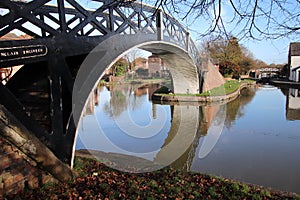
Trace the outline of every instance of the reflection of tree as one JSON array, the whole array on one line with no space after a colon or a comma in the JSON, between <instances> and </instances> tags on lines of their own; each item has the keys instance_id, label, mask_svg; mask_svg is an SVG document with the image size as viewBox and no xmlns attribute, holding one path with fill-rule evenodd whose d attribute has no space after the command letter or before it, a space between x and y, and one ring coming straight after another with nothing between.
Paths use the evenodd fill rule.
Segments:
<instances>
[{"instance_id":1,"label":"reflection of tree","mask_svg":"<svg viewBox=\"0 0 300 200\"><path fill-rule=\"evenodd\" d=\"M151 85L133 84L117 84L119 85L114 85L109 88L111 97L110 102L107 102L104 106L104 112L109 113L111 117L112 116L116 117L126 110L130 107L133 110L137 109L142 106L145 100L139 96L149 95L148 94L148 88L153 86L150 84ZM154 87L159 87L155 85Z\"/></svg>"},{"instance_id":2,"label":"reflection of tree","mask_svg":"<svg viewBox=\"0 0 300 200\"><path fill-rule=\"evenodd\" d=\"M120 115L123 111L127 109L127 105L128 105L126 100L126 96L123 94L121 90L112 90L110 91L111 97L110 102L105 104L104 107L104 111L112 116L116 117Z\"/></svg>"},{"instance_id":3,"label":"reflection of tree","mask_svg":"<svg viewBox=\"0 0 300 200\"><path fill-rule=\"evenodd\" d=\"M141 107L142 107L143 103L144 103L144 99L142 98L141 98L135 94L132 98L132 95L130 99L129 97L129 104L133 111L134 110L135 110Z\"/></svg>"},{"instance_id":4,"label":"reflection of tree","mask_svg":"<svg viewBox=\"0 0 300 200\"><path fill-rule=\"evenodd\" d=\"M244 110L243 110L246 104L248 104L253 98L255 94L255 88L245 88L241 90L240 95L237 99L228 103L227 104L226 114L225 125L228 128L230 128L233 122L244 115Z\"/></svg>"}]
</instances>

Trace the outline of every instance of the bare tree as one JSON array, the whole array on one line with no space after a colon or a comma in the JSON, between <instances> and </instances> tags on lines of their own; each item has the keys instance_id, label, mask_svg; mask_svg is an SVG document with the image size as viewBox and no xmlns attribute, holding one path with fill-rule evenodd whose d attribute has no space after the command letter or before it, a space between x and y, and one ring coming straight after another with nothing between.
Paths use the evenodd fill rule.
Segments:
<instances>
[{"instance_id":1,"label":"bare tree","mask_svg":"<svg viewBox=\"0 0 300 200\"><path fill-rule=\"evenodd\" d=\"M197 22L201 19L206 21L208 25L200 35L203 36L213 33L220 35L234 35L240 39L246 38L265 39L263 38L273 39L290 36L295 37L299 36L300 32L300 0L265 0L267 1L251 0L247 1L243 0L228 0L224 1L220 0L153 0L155 1L148 0L146 2L159 7L184 21L190 22L186 24L191 26L191 22Z\"/></svg>"},{"instance_id":2,"label":"bare tree","mask_svg":"<svg viewBox=\"0 0 300 200\"><path fill-rule=\"evenodd\" d=\"M136 64L135 62L137 58L142 57L149 56L147 55L146 55L145 51L144 51L140 49L136 48L137 49L134 49L127 53L124 57L126 59L129 66L130 71L135 71L136 69Z\"/></svg>"}]
</instances>

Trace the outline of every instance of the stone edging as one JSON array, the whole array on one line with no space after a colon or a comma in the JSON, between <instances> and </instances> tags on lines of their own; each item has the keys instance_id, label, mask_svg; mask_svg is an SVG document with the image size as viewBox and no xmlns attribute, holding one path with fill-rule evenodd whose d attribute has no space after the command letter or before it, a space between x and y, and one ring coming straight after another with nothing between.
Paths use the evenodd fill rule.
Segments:
<instances>
[{"instance_id":1,"label":"stone edging","mask_svg":"<svg viewBox=\"0 0 300 200\"><path fill-rule=\"evenodd\" d=\"M227 95L217 96L179 96L173 95L175 96L166 96L159 94L153 94L152 96L152 100L162 102L196 102L205 103L216 102L231 101L235 99L239 96L241 88L242 89L248 87L255 84L256 83L242 83L237 90Z\"/></svg>"}]
</instances>

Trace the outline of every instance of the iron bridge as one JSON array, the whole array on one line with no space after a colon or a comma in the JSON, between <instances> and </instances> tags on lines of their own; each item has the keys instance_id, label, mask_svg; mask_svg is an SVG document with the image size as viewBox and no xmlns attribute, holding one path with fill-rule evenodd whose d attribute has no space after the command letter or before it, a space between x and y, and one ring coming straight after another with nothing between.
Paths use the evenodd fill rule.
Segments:
<instances>
[{"instance_id":1,"label":"iron bridge","mask_svg":"<svg viewBox=\"0 0 300 200\"><path fill-rule=\"evenodd\" d=\"M5 85L0 82L0 102L28 129L32 132L45 144L51 149L58 158L66 163L71 164L76 130L76 122L73 118L72 107L72 95L74 95L74 85L82 64L88 55L100 44L106 44L107 41L114 42L113 38L128 38L133 42L124 50L137 46L139 42L145 44L140 47L162 56L176 52L180 54L186 53L190 63L196 67L197 89L201 90L201 78L204 71L201 67L201 57L187 30L174 18L159 9L135 2L124 0L120 1L106 0L94 0L97 6L93 9L85 7L75 0L34 0L28 1L0 0L0 68L5 68L24 65ZM29 37L19 40L11 40L7 35L20 31ZM131 38L142 38L140 42ZM191 77L190 72L185 75ZM185 74L181 72L177 74Z\"/></svg>"}]
</instances>

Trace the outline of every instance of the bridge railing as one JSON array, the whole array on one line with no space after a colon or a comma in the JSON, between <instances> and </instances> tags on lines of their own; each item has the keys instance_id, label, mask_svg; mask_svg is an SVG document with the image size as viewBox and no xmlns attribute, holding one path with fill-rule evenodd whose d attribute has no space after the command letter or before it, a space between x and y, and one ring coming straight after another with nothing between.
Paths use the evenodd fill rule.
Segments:
<instances>
[{"instance_id":1,"label":"bridge railing","mask_svg":"<svg viewBox=\"0 0 300 200\"><path fill-rule=\"evenodd\" d=\"M0 38L11 32L18 30L30 36L29 38L50 38L62 35L66 37L108 37L117 34L137 34L139 31L147 34L157 34L157 39L173 43L188 51L196 64L200 64L200 55L194 42L192 41L188 32L178 21L171 16L154 7L139 3L130 1L94 0L99 4L92 9L86 8L75 0L57 0L57 5L49 5L50 0L36 0L28 2L23 2L12 0L0 0Z\"/></svg>"}]
</instances>

